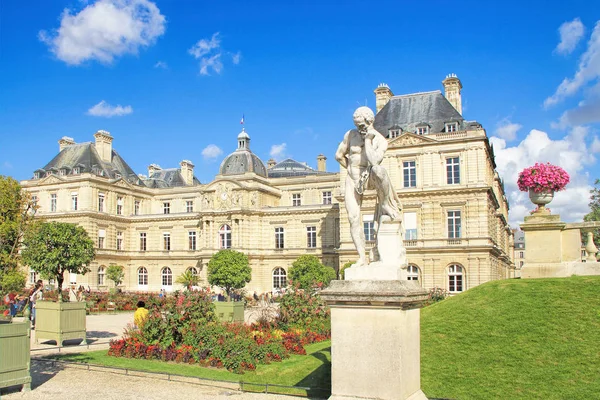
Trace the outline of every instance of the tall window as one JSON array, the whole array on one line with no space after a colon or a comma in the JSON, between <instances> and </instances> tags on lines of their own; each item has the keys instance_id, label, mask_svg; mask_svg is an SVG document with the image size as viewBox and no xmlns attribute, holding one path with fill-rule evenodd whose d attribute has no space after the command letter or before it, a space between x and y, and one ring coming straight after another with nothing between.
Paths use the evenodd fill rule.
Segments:
<instances>
[{"instance_id":1,"label":"tall window","mask_svg":"<svg viewBox=\"0 0 600 400\"><path fill-rule=\"evenodd\" d=\"M419 268L415 265L409 265L407 269L407 280L412 281L419 281Z\"/></svg>"},{"instance_id":2,"label":"tall window","mask_svg":"<svg viewBox=\"0 0 600 400\"><path fill-rule=\"evenodd\" d=\"M189 250L196 250L197 236L197 235L196 231L189 231L188 234L188 240Z\"/></svg>"},{"instance_id":3,"label":"tall window","mask_svg":"<svg viewBox=\"0 0 600 400\"><path fill-rule=\"evenodd\" d=\"M194 212L194 202L192 200L188 200L187 202L186 200L186 212L190 213Z\"/></svg>"},{"instance_id":4,"label":"tall window","mask_svg":"<svg viewBox=\"0 0 600 400\"><path fill-rule=\"evenodd\" d=\"M98 273L97 277L98 277L97 281L97 285L99 286L103 286L105 283L105 268L104 266L100 266L98 269Z\"/></svg>"},{"instance_id":5,"label":"tall window","mask_svg":"<svg viewBox=\"0 0 600 400\"><path fill-rule=\"evenodd\" d=\"M166 214L170 214L170 202L164 202L163 205L163 213Z\"/></svg>"},{"instance_id":6,"label":"tall window","mask_svg":"<svg viewBox=\"0 0 600 400\"><path fill-rule=\"evenodd\" d=\"M57 210L57 194L51 194L50 199L50 211L52 212L56 212Z\"/></svg>"},{"instance_id":7,"label":"tall window","mask_svg":"<svg viewBox=\"0 0 600 400\"><path fill-rule=\"evenodd\" d=\"M417 217L416 212L404 212L403 219L403 224L405 228L405 240L416 240L418 235L417 234Z\"/></svg>"},{"instance_id":8,"label":"tall window","mask_svg":"<svg viewBox=\"0 0 600 400\"><path fill-rule=\"evenodd\" d=\"M282 268L276 268L273 272L273 288L275 289L280 288L284 288L287 286L287 282L286 271Z\"/></svg>"},{"instance_id":9,"label":"tall window","mask_svg":"<svg viewBox=\"0 0 600 400\"><path fill-rule=\"evenodd\" d=\"M322 204L327 205L332 204L332 192L330 191L324 191L322 194Z\"/></svg>"},{"instance_id":10,"label":"tall window","mask_svg":"<svg viewBox=\"0 0 600 400\"><path fill-rule=\"evenodd\" d=\"M524 258L524 253L525 252L521 251L519 253L519 258Z\"/></svg>"},{"instance_id":11,"label":"tall window","mask_svg":"<svg viewBox=\"0 0 600 400\"><path fill-rule=\"evenodd\" d=\"M284 228L282 227L276 227L275 230L275 248L278 249L283 249L284 247Z\"/></svg>"},{"instance_id":12,"label":"tall window","mask_svg":"<svg viewBox=\"0 0 600 400\"><path fill-rule=\"evenodd\" d=\"M307 227L307 247L310 248L316 248L317 246L317 231L316 226L311 226Z\"/></svg>"},{"instance_id":13,"label":"tall window","mask_svg":"<svg viewBox=\"0 0 600 400\"><path fill-rule=\"evenodd\" d=\"M146 251L147 247L147 233L145 232L140 232L140 251Z\"/></svg>"},{"instance_id":14,"label":"tall window","mask_svg":"<svg viewBox=\"0 0 600 400\"><path fill-rule=\"evenodd\" d=\"M38 196L36 195L32 195L31 197L31 201L34 206L37 206L38 204Z\"/></svg>"},{"instance_id":15,"label":"tall window","mask_svg":"<svg viewBox=\"0 0 600 400\"><path fill-rule=\"evenodd\" d=\"M103 249L104 248L105 238L106 233L104 229L100 229L98 232L98 247L99 249Z\"/></svg>"},{"instance_id":16,"label":"tall window","mask_svg":"<svg viewBox=\"0 0 600 400\"><path fill-rule=\"evenodd\" d=\"M140 211L140 201L138 200L137 199L134 203L134 215L139 215Z\"/></svg>"},{"instance_id":17,"label":"tall window","mask_svg":"<svg viewBox=\"0 0 600 400\"><path fill-rule=\"evenodd\" d=\"M448 288L449 292L463 292L463 267L454 264L449 266L448 273Z\"/></svg>"},{"instance_id":18,"label":"tall window","mask_svg":"<svg viewBox=\"0 0 600 400\"><path fill-rule=\"evenodd\" d=\"M173 285L173 281L172 272L170 268L168 267L164 267L161 272L162 284L163 287L169 287Z\"/></svg>"},{"instance_id":19,"label":"tall window","mask_svg":"<svg viewBox=\"0 0 600 400\"><path fill-rule=\"evenodd\" d=\"M405 188L412 187L416 187L416 162L414 161L406 161L404 162L403 163L403 168L404 186Z\"/></svg>"},{"instance_id":20,"label":"tall window","mask_svg":"<svg viewBox=\"0 0 600 400\"><path fill-rule=\"evenodd\" d=\"M122 231L118 231L116 235L116 250L123 250L123 233Z\"/></svg>"},{"instance_id":21,"label":"tall window","mask_svg":"<svg viewBox=\"0 0 600 400\"><path fill-rule=\"evenodd\" d=\"M447 175L447 184L460 184L460 172L459 157L455 157L446 159Z\"/></svg>"},{"instance_id":22,"label":"tall window","mask_svg":"<svg viewBox=\"0 0 600 400\"><path fill-rule=\"evenodd\" d=\"M461 211L455 210L457 211L448 211L447 214L448 236L448 238L461 238Z\"/></svg>"},{"instance_id":23,"label":"tall window","mask_svg":"<svg viewBox=\"0 0 600 400\"><path fill-rule=\"evenodd\" d=\"M301 194L297 193L293 193L295 194L292 194L292 205L295 206L300 206L301 204Z\"/></svg>"},{"instance_id":24,"label":"tall window","mask_svg":"<svg viewBox=\"0 0 600 400\"><path fill-rule=\"evenodd\" d=\"M189 267L188 269L187 267L187 271L192 272L190 273L194 276L197 276L198 275L198 271L197 268L193 267Z\"/></svg>"},{"instance_id":25,"label":"tall window","mask_svg":"<svg viewBox=\"0 0 600 400\"><path fill-rule=\"evenodd\" d=\"M523 261L520 261L519 266L521 269L523 267L524 263Z\"/></svg>"},{"instance_id":26,"label":"tall window","mask_svg":"<svg viewBox=\"0 0 600 400\"><path fill-rule=\"evenodd\" d=\"M165 232L164 234L163 232L163 250L170 251L171 249L171 240L170 233Z\"/></svg>"},{"instance_id":27,"label":"tall window","mask_svg":"<svg viewBox=\"0 0 600 400\"><path fill-rule=\"evenodd\" d=\"M375 231L373 217L372 215L367 215L363 216L363 227L365 239L367 241L374 241L375 239Z\"/></svg>"},{"instance_id":28,"label":"tall window","mask_svg":"<svg viewBox=\"0 0 600 400\"><path fill-rule=\"evenodd\" d=\"M105 196L103 193L99 193L98 198L98 211L100 212L104 212L104 206Z\"/></svg>"},{"instance_id":29,"label":"tall window","mask_svg":"<svg viewBox=\"0 0 600 400\"><path fill-rule=\"evenodd\" d=\"M146 268L144 267L140 267L138 270L138 286L147 286L148 284L148 272Z\"/></svg>"},{"instance_id":30,"label":"tall window","mask_svg":"<svg viewBox=\"0 0 600 400\"><path fill-rule=\"evenodd\" d=\"M72 192L74 193L71 193L72 207L70 208L74 211L76 211L78 208L78 195L76 192Z\"/></svg>"},{"instance_id":31,"label":"tall window","mask_svg":"<svg viewBox=\"0 0 600 400\"><path fill-rule=\"evenodd\" d=\"M34 271L30 271L29 276L29 283L31 284L35 284L37 281L37 273Z\"/></svg>"},{"instance_id":32,"label":"tall window","mask_svg":"<svg viewBox=\"0 0 600 400\"><path fill-rule=\"evenodd\" d=\"M123 197L117 197L117 203L116 214L118 215L122 215L123 213Z\"/></svg>"},{"instance_id":33,"label":"tall window","mask_svg":"<svg viewBox=\"0 0 600 400\"><path fill-rule=\"evenodd\" d=\"M227 249L231 248L232 236L231 230L230 226L225 224L220 227L219 232L219 245L221 249Z\"/></svg>"}]
</instances>

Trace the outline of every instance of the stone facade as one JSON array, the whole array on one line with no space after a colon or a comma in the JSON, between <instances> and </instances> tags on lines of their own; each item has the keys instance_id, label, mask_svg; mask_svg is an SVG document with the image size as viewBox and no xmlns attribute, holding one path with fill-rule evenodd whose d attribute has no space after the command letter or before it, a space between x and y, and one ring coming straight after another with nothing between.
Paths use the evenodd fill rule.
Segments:
<instances>
[{"instance_id":1,"label":"stone facade","mask_svg":"<svg viewBox=\"0 0 600 400\"><path fill-rule=\"evenodd\" d=\"M193 175L193 162L184 160L177 169L162 169L154 163L149 168L149 176L136 175L112 147L112 135L101 130L95 135L96 143L76 144L70 137L59 140L60 153L43 168L36 170L33 179L22 181L22 187L38 199L39 215L47 219L81 224L97 244L97 256L88 275L69 278L78 283L103 290L111 284L102 273L111 263L125 266L124 290L177 290L176 278L190 267L200 274L202 285L206 285L206 266L212 255L224 246L247 253L253 272L248 291L271 291L295 259L304 254L315 254L326 265L336 268L356 258L344 204L345 169L338 173L326 173L325 157L319 155L316 170L292 160L269 164L269 169L250 150L248 133L238 135L238 149L230 155L213 181L201 184ZM403 204L407 231L405 239L409 263L409 278L416 278L424 288L441 287L457 293L490 280L508 278L514 266L512 259L512 232L507 222L508 206L501 179L495 170L493 150L481 125L464 120L459 114L447 120L454 126L434 121L428 123L432 128L425 133L419 128L424 121L397 121L393 132L377 128L390 142L383 162ZM388 88L380 86L377 100L380 117L396 99ZM371 228L369 210L375 207L375 192L366 191L363 216L366 232ZM424 96L456 111L439 92L428 92Z\"/></svg>"}]
</instances>

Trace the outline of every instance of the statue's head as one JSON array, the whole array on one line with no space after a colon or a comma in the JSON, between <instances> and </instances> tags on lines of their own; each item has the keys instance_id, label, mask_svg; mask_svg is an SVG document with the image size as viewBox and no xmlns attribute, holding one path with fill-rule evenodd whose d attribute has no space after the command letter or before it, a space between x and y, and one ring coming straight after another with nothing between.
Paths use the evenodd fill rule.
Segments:
<instances>
[{"instance_id":1,"label":"statue's head","mask_svg":"<svg viewBox=\"0 0 600 400\"><path fill-rule=\"evenodd\" d=\"M361 106L354 112L353 116L353 120L355 125L359 132L366 133L368 127L372 125L374 121L374 115L373 111L369 108L365 106Z\"/></svg>"}]
</instances>

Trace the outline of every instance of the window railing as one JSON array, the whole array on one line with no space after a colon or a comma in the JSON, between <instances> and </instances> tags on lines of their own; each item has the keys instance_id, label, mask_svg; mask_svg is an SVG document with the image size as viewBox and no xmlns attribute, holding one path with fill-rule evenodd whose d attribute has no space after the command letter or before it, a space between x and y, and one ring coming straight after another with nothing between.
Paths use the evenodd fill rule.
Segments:
<instances>
[{"instance_id":1,"label":"window railing","mask_svg":"<svg viewBox=\"0 0 600 400\"><path fill-rule=\"evenodd\" d=\"M461 243L461 239L448 239L447 242L448 245L460 245Z\"/></svg>"}]
</instances>

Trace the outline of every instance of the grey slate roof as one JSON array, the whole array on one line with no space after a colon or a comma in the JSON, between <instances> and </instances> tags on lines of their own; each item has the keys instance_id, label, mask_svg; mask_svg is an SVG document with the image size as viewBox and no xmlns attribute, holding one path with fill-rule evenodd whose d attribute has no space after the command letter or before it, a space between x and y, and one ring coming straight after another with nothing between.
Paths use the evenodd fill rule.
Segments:
<instances>
[{"instance_id":1,"label":"grey slate roof","mask_svg":"<svg viewBox=\"0 0 600 400\"><path fill-rule=\"evenodd\" d=\"M124 179L133 184L142 185L141 181L136 174L113 148L112 153L111 162L106 162L102 161L92 142L68 145L61 151L45 166L41 169L36 170L36 172L57 171L65 168L67 176L71 174L74 167L81 167L80 173L84 173L88 172L114 179L119 175Z\"/></svg>"},{"instance_id":2,"label":"grey slate roof","mask_svg":"<svg viewBox=\"0 0 600 400\"><path fill-rule=\"evenodd\" d=\"M397 126L401 128L406 132L416 132L416 127L425 124L430 126L429 132L434 133L445 132L445 122L458 122L458 130L466 129L470 126L478 123L471 121L465 121L464 119L440 91L426 92L392 97L388 103L378 112L375 118L374 126L383 136L388 137L390 129Z\"/></svg>"},{"instance_id":3,"label":"grey slate roof","mask_svg":"<svg viewBox=\"0 0 600 400\"><path fill-rule=\"evenodd\" d=\"M145 185L151 188L161 188L178 187L187 186L179 168L172 168L170 169L163 169L155 171L152 175L143 181ZM200 181L194 176L194 181L193 185L199 185Z\"/></svg>"},{"instance_id":4,"label":"grey slate roof","mask_svg":"<svg viewBox=\"0 0 600 400\"><path fill-rule=\"evenodd\" d=\"M325 174L330 174L327 172L315 170L307 165L294 160L289 158L280 162L272 167L268 169L268 178L293 177L310 175Z\"/></svg>"},{"instance_id":5,"label":"grey slate roof","mask_svg":"<svg viewBox=\"0 0 600 400\"><path fill-rule=\"evenodd\" d=\"M220 167L219 173L223 175L234 175L243 174L247 172L253 172L260 176L267 177L267 170L264 164L260 158L249 150L247 149L237 149L223 160Z\"/></svg>"}]
</instances>

